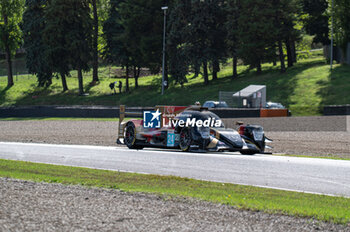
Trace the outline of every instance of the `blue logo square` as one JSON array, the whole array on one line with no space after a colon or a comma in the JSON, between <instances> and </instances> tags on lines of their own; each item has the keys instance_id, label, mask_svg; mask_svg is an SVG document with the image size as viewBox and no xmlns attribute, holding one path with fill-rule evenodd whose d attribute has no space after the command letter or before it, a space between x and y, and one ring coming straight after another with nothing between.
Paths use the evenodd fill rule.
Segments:
<instances>
[{"instance_id":1,"label":"blue logo square","mask_svg":"<svg viewBox=\"0 0 350 232\"><path fill-rule=\"evenodd\" d=\"M161 114L158 109L157 111L144 111L143 116L143 124L144 128L161 128Z\"/></svg>"}]
</instances>

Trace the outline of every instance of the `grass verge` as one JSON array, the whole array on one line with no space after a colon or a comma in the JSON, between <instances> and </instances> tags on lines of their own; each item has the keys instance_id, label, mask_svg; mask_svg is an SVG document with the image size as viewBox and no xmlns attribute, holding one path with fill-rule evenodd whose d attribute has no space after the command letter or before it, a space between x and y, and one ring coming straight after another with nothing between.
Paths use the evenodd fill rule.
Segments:
<instances>
[{"instance_id":1,"label":"grass verge","mask_svg":"<svg viewBox=\"0 0 350 232\"><path fill-rule=\"evenodd\" d=\"M127 173L103 170L44 164L28 162L6 160L0 159L0 176L4 177L42 182L69 184L100 187L118 189L131 192L142 192L160 194L164 194L168 196L174 196L191 197L211 202L231 205L237 208L296 216L307 217L325 221L345 224L350 222L350 199L348 198L326 196L262 188L222 183L211 182L171 176L163 176Z\"/></svg>"}]
</instances>

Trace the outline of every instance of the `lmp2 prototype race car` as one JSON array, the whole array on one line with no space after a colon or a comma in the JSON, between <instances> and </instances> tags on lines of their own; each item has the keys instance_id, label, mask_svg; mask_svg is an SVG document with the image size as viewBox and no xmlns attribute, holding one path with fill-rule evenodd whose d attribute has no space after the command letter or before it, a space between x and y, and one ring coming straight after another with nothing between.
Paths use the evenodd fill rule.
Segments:
<instances>
[{"instance_id":1,"label":"lmp2 prototype race car","mask_svg":"<svg viewBox=\"0 0 350 232\"><path fill-rule=\"evenodd\" d=\"M265 137L263 127L256 125L247 125L239 124L237 130L226 128L221 119L215 114L200 106L183 107L165 106L160 114L159 110L151 112L143 112L144 119L133 119L120 123L120 128L123 134L118 138L117 143L125 144L129 149L142 149L146 147L161 148L179 149L183 151L204 152L211 151L231 151L249 155L265 152L266 143L272 141ZM152 113L151 117L146 124L147 119L146 113Z\"/></svg>"}]
</instances>

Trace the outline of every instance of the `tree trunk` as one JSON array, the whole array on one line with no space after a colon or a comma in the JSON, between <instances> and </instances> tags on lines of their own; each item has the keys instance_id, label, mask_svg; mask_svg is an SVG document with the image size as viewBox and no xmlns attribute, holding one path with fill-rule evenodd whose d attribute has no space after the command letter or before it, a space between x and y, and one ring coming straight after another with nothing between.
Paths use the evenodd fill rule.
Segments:
<instances>
[{"instance_id":1,"label":"tree trunk","mask_svg":"<svg viewBox=\"0 0 350 232\"><path fill-rule=\"evenodd\" d=\"M261 62L260 60L257 64L257 68L256 66L257 70L257 74L261 74L262 72Z\"/></svg>"},{"instance_id":2,"label":"tree trunk","mask_svg":"<svg viewBox=\"0 0 350 232\"><path fill-rule=\"evenodd\" d=\"M129 90L129 65L126 65L126 91L128 94Z\"/></svg>"},{"instance_id":3,"label":"tree trunk","mask_svg":"<svg viewBox=\"0 0 350 232\"><path fill-rule=\"evenodd\" d=\"M286 71L284 57L283 49L282 45L282 41L280 39L278 42L279 53L279 57L281 65L281 73L287 72Z\"/></svg>"},{"instance_id":4,"label":"tree trunk","mask_svg":"<svg viewBox=\"0 0 350 232\"><path fill-rule=\"evenodd\" d=\"M217 80L218 78L217 79L217 74L220 70L220 66L218 60L216 59L214 60L213 61L213 80Z\"/></svg>"},{"instance_id":5,"label":"tree trunk","mask_svg":"<svg viewBox=\"0 0 350 232\"><path fill-rule=\"evenodd\" d=\"M141 68L139 66L137 69L137 76L140 77Z\"/></svg>"},{"instance_id":6,"label":"tree trunk","mask_svg":"<svg viewBox=\"0 0 350 232\"><path fill-rule=\"evenodd\" d=\"M191 79L197 78L199 76L200 70L200 65L196 63L194 66L194 72L195 72L193 77Z\"/></svg>"},{"instance_id":7,"label":"tree trunk","mask_svg":"<svg viewBox=\"0 0 350 232\"><path fill-rule=\"evenodd\" d=\"M292 67L293 65L293 59L291 46L290 46L291 44L289 39L287 39L286 42L287 57L288 59L288 67Z\"/></svg>"},{"instance_id":8,"label":"tree trunk","mask_svg":"<svg viewBox=\"0 0 350 232\"><path fill-rule=\"evenodd\" d=\"M63 92L67 91L68 89L67 83L66 80L65 74L61 73L61 78L62 82Z\"/></svg>"},{"instance_id":9,"label":"tree trunk","mask_svg":"<svg viewBox=\"0 0 350 232\"><path fill-rule=\"evenodd\" d=\"M79 95L83 95L84 94L83 83L83 77L81 68L78 68L78 74L79 90Z\"/></svg>"},{"instance_id":10,"label":"tree trunk","mask_svg":"<svg viewBox=\"0 0 350 232\"><path fill-rule=\"evenodd\" d=\"M167 80L169 80L168 75L168 67L167 56L166 56L165 60L165 64L164 77L164 81L168 84L164 86L165 91L167 88L168 90L169 85L169 81Z\"/></svg>"},{"instance_id":11,"label":"tree trunk","mask_svg":"<svg viewBox=\"0 0 350 232\"><path fill-rule=\"evenodd\" d=\"M12 70L12 64L11 53L8 45L7 44L5 48L6 58L7 68L8 78L8 82L7 86L10 87L14 85Z\"/></svg>"},{"instance_id":12,"label":"tree trunk","mask_svg":"<svg viewBox=\"0 0 350 232\"><path fill-rule=\"evenodd\" d=\"M7 67L8 78L8 82L7 87L10 87L14 85L12 69L12 65L11 52L9 45L9 35L7 32L4 36L5 40L4 42L5 46L5 51ZM7 27L8 25L8 18L6 14L3 15L4 21L4 26Z\"/></svg>"},{"instance_id":13,"label":"tree trunk","mask_svg":"<svg viewBox=\"0 0 350 232\"><path fill-rule=\"evenodd\" d=\"M291 45L292 55L292 59L294 63L297 63L297 56L296 52L295 41L293 40L291 40Z\"/></svg>"},{"instance_id":14,"label":"tree trunk","mask_svg":"<svg viewBox=\"0 0 350 232\"><path fill-rule=\"evenodd\" d=\"M276 54L276 50L274 47L274 51L273 62L273 66L276 66L277 65L277 61L276 57L277 53Z\"/></svg>"},{"instance_id":15,"label":"tree trunk","mask_svg":"<svg viewBox=\"0 0 350 232\"><path fill-rule=\"evenodd\" d=\"M232 78L234 79L238 77L237 67L238 59L236 55L234 55L233 58L233 74Z\"/></svg>"},{"instance_id":16,"label":"tree trunk","mask_svg":"<svg viewBox=\"0 0 350 232\"><path fill-rule=\"evenodd\" d=\"M203 64L203 72L204 84L207 85L209 84L208 76L208 72L207 61L204 61Z\"/></svg>"},{"instance_id":17,"label":"tree trunk","mask_svg":"<svg viewBox=\"0 0 350 232\"><path fill-rule=\"evenodd\" d=\"M98 0L92 0L93 10L93 25L94 29L93 34L93 60L92 64L93 68L93 82L95 82L99 81L98 74L98 19L96 1Z\"/></svg>"},{"instance_id":18,"label":"tree trunk","mask_svg":"<svg viewBox=\"0 0 350 232\"><path fill-rule=\"evenodd\" d=\"M136 66L133 67L133 71L135 82L135 88L138 88L138 75Z\"/></svg>"}]
</instances>

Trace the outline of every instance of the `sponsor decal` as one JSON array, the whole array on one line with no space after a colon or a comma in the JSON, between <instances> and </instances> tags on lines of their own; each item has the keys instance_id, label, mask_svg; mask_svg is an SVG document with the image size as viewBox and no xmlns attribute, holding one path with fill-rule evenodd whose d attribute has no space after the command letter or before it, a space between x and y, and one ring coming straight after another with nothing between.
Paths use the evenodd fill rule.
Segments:
<instances>
[{"instance_id":1,"label":"sponsor decal","mask_svg":"<svg viewBox=\"0 0 350 232\"><path fill-rule=\"evenodd\" d=\"M174 147L175 145L175 141L176 137L175 139L175 134L174 130L169 130L167 134L167 146L170 147Z\"/></svg>"},{"instance_id":2,"label":"sponsor decal","mask_svg":"<svg viewBox=\"0 0 350 232\"><path fill-rule=\"evenodd\" d=\"M161 114L158 109L157 111L144 111L143 116L143 124L144 128L160 128L161 126Z\"/></svg>"},{"instance_id":3,"label":"sponsor decal","mask_svg":"<svg viewBox=\"0 0 350 232\"><path fill-rule=\"evenodd\" d=\"M214 118L209 118L205 120L202 120L194 118L190 115L187 115L181 114L181 118L187 118L185 119L173 119L177 116L174 113L168 111L167 113L171 113L173 114L165 114L162 118L162 113L160 113L158 109L157 111L144 111L144 115L143 124L144 128L160 128L162 124L164 128L165 127L173 128L178 127L198 127L196 128L205 127L219 127L222 125L222 121ZM169 120L171 118L174 120Z\"/></svg>"},{"instance_id":4,"label":"sponsor decal","mask_svg":"<svg viewBox=\"0 0 350 232\"><path fill-rule=\"evenodd\" d=\"M221 120L218 120L214 118L209 118L205 120L198 120L195 118L188 118L185 120L171 120L166 124L165 124L163 119L163 126L168 127L178 127L176 126L183 127L220 127L222 124Z\"/></svg>"}]
</instances>

